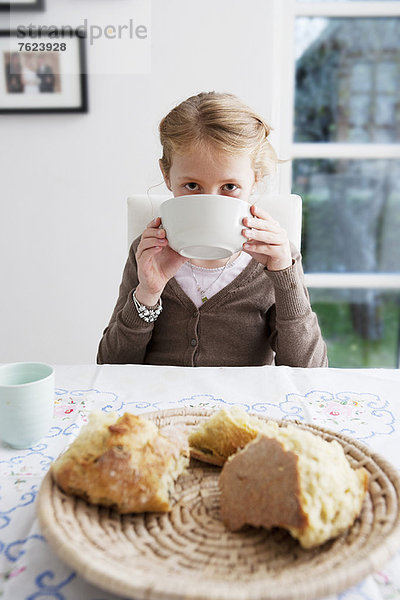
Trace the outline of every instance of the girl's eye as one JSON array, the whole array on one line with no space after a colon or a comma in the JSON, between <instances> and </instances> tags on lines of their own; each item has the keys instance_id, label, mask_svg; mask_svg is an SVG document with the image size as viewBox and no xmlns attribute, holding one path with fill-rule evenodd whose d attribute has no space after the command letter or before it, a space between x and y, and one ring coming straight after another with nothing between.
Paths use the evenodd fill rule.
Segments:
<instances>
[{"instance_id":1,"label":"girl's eye","mask_svg":"<svg viewBox=\"0 0 400 600\"><path fill-rule=\"evenodd\" d=\"M194 191L196 189L197 183L193 182L188 182L190 183L185 184L185 187L192 191ZM188 187L189 186L191 187Z\"/></svg>"},{"instance_id":2,"label":"girl's eye","mask_svg":"<svg viewBox=\"0 0 400 600\"><path fill-rule=\"evenodd\" d=\"M237 187L236 185L232 183L228 183L227 185L226 183L224 187L228 190L226 191L233 191L238 188Z\"/></svg>"}]
</instances>

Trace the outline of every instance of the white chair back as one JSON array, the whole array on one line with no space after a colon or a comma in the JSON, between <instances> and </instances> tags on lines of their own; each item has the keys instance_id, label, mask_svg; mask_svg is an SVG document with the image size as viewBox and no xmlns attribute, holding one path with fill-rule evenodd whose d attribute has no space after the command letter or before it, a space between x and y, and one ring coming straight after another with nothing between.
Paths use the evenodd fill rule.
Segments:
<instances>
[{"instance_id":1,"label":"white chair back","mask_svg":"<svg viewBox=\"0 0 400 600\"><path fill-rule=\"evenodd\" d=\"M253 202L268 211L273 218L278 221L283 228L287 231L289 239L299 251L301 244L302 214L302 200L299 195L291 194L284 195L267 195L253 196ZM151 195L149 200L148 196L144 194L138 194L127 198L128 210L128 246L129 248L134 239L140 235L151 220L159 215L159 208L162 202L172 197L172 194L166 195Z\"/></svg>"}]
</instances>

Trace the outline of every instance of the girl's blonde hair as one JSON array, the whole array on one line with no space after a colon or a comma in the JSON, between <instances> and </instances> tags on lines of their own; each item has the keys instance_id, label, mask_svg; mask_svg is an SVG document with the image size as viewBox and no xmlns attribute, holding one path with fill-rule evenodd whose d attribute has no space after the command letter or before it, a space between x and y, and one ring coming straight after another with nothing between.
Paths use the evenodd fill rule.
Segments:
<instances>
[{"instance_id":1,"label":"girl's blonde hair","mask_svg":"<svg viewBox=\"0 0 400 600\"><path fill-rule=\"evenodd\" d=\"M204 146L211 145L222 151L236 155L249 152L256 181L274 172L278 161L276 154L268 139L271 127L249 107L233 94L212 92L202 92L195 96L190 97L171 110L161 121L159 127L160 139L163 150L161 161L163 171L168 177L174 153L181 155L186 151L198 145Z\"/></svg>"}]
</instances>

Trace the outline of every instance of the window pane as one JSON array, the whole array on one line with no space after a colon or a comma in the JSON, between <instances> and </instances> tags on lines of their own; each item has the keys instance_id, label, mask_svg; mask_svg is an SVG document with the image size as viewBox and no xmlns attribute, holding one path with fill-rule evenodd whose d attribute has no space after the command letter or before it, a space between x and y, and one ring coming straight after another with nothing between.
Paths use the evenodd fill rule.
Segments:
<instances>
[{"instance_id":1,"label":"window pane","mask_svg":"<svg viewBox=\"0 0 400 600\"><path fill-rule=\"evenodd\" d=\"M296 21L296 58L295 121L295 142L307 142L392 143L400 141L400 18L354 18L298 17Z\"/></svg>"},{"instance_id":2,"label":"window pane","mask_svg":"<svg viewBox=\"0 0 400 600\"><path fill-rule=\"evenodd\" d=\"M400 160L358 160L298 159L293 162L293 191L303 198L303 220L302 250L305 272L400 272Z\"/></svg>"},{"instance_id":3,"label":"window pane","mask_svg":"<svg viewBox=\"0 0 400 600\"><path fill-rule=\"evenodd\" d=\"M323 337L327 343L329 366L334 367L369 367L373 368L380 367L392 368L397 366L400 336L400 291L333 289L311 289L310 294L313 310L317 313Z\"/></svg>"}]
</instances>

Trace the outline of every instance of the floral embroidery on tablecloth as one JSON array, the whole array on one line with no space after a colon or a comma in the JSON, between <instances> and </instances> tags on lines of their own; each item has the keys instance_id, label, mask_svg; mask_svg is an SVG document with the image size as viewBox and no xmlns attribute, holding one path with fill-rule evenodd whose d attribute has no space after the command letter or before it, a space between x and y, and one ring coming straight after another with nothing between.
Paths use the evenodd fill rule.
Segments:
<instances>
[{"instance_id":1,"label":"floral embroidery on tablecloth","mask_svg":"<svg viewBox=\"0 0 400 600\"><path fill-rule=\"evenodd\" d=\"M377 435L391 435L395 430L395 418L392 412L388 409L389 405L387 401L374 394L350 392L342 392L334 393L318 390L313 390L303 395L292 393L286 394L285 399L279 402L236 403L210 394L198 394L173 401L161 400L153 402L126 402L126 407L139 413L154 410L163 410L183 405L194 408L219 410L224 407L240 406L247 411L277 419L292 420L300 420L311 423L316 420L320 425L354 437L360 440L365 440Z\"/></svg>"},{"instance_id":2,"label":"floral embroidery on tablecloth","mask_svg":"<svg viewBox=\"0 0 400 600\"><path fill-rule=\"evenodd\" d=\"M287 394L284 401L275 404L269 403L258 403L252 407L257 412L267 413L274 418L281 418L291 420L296 419L311 423L316 420L320 426L326 427L354 437L359 440L366 440L377 435L391 435L395 430L395 416L389 409L389 403L375 394L346 391L334 393L320 390L313 390L303 395L292 393Z\"/></svg>"},{"instance_id":3,"label":"floral embroidery on tablecloth","mask_svg":"<svg viewBox=\"0 0 400 600\"><path fill-rule=\"evenodd\" d=\"M35 583L37 587L37 591L27 597L26 600L35 600L41 598L53 598L58 600L62 600L66 597L60 593L63 587L68 585L76 577L76 573L72 572L63 580L57 583L55 580L55 575L51 570L46 570L38 575L35 579Z\"/></svg>"},{"instance_id":4,"label":"floral embroidery on tablecloth","mask_svg":"<svg viewBox=\"0 0 400 600\"><path fill-rule=\"evenodd\" d=\"M96 404L102 406L101 410L105 412L116 411L120 411L125 404L119 400L118 395L112 392L104 392L93 388L86 390L74 390L70 391L63 389L55 389L54 418L56 422L61 422L73 420L82 424L87 422L89 413L95 408ZM53 430L58 429L53 426Z\"/></svg>"},{"instance_id":5,"label":"floral embroidery on tablecloth","mask_svg":"<svg viewBox=\"0 0 400 600\"><path fill-rule=\"evenodd\" d=\"M7 476L11 476L15 477L17 481L21 481L24 477L43 475L47 472L51 463L54 459L54 455L49 455L47 451L49 445L45 443L40 443L25 450L18 450L18 455L7 458L11 452L4 453L4 458L0 460L0 477Z\"/></svg>"},{"instance_id":6,"label":"floral embroidery on tablecloth","mask_svg":"<svg viewBox=\"0 0 400 600\"><path fill-rule=\"evenodd\" d=\"M0 530L6 528L10 524L13 514L17 509L25 507L33 503L36 497L38 491L38 487L36 485L32 485L29 490L23 493L18 500L18 503L12 506L5 510L4 504L5 500L3 498L0 494L0 500L2 500L2 508L0 511ZM0 546L0 554L2 550ZM13 482L18 484L18 479L17 482ZM17 491L18 489L17 485L16 487ZM1 486L0 491L1 493Z\"/></svg>"},{"instance_id":7,"label":"floral embroidery on tablecloth","mask_svg":"<svg viewBox=\"0 0 400 600\"><path fill-rule=\"evenodd\" d=\"M160 410L165 410L179 407L180 404L192 408L215 409L224 408L222 407L232 405L221 398L215 397L211 394L197 394L192 396L179 399L172 401L164 400L162 399L158 401L151 402L135 401L127 402L126 407L130 406L129 410L134 409L136 413Z\"/></svg>"},{"instance_id":8,"label":"floral embroidery on tablecloth","mask_svg":"<svg viewBox=\"0 0 400 600\"><path fill-rule=\"evenodd\" d=\"M0 512L0 554L3 558L2 565L2 570L0 573L0 598L2 594L2 582L5 583L10 579L14 578L22 574L26 570L25 559L25 555L29 544L45 543L45 539L42 535L38 534L21 535L10 539L10 534L13 535L16 523L21 520L21 510L34 503L38 490L38 485L33 485L18 497L14 499L10 493L4 498L0 494L1 505L2 509ZM14 489L19 490L19 481L18 484ZM14 529L11 528L14 520Z\"/></svg>"}]
</instances>

